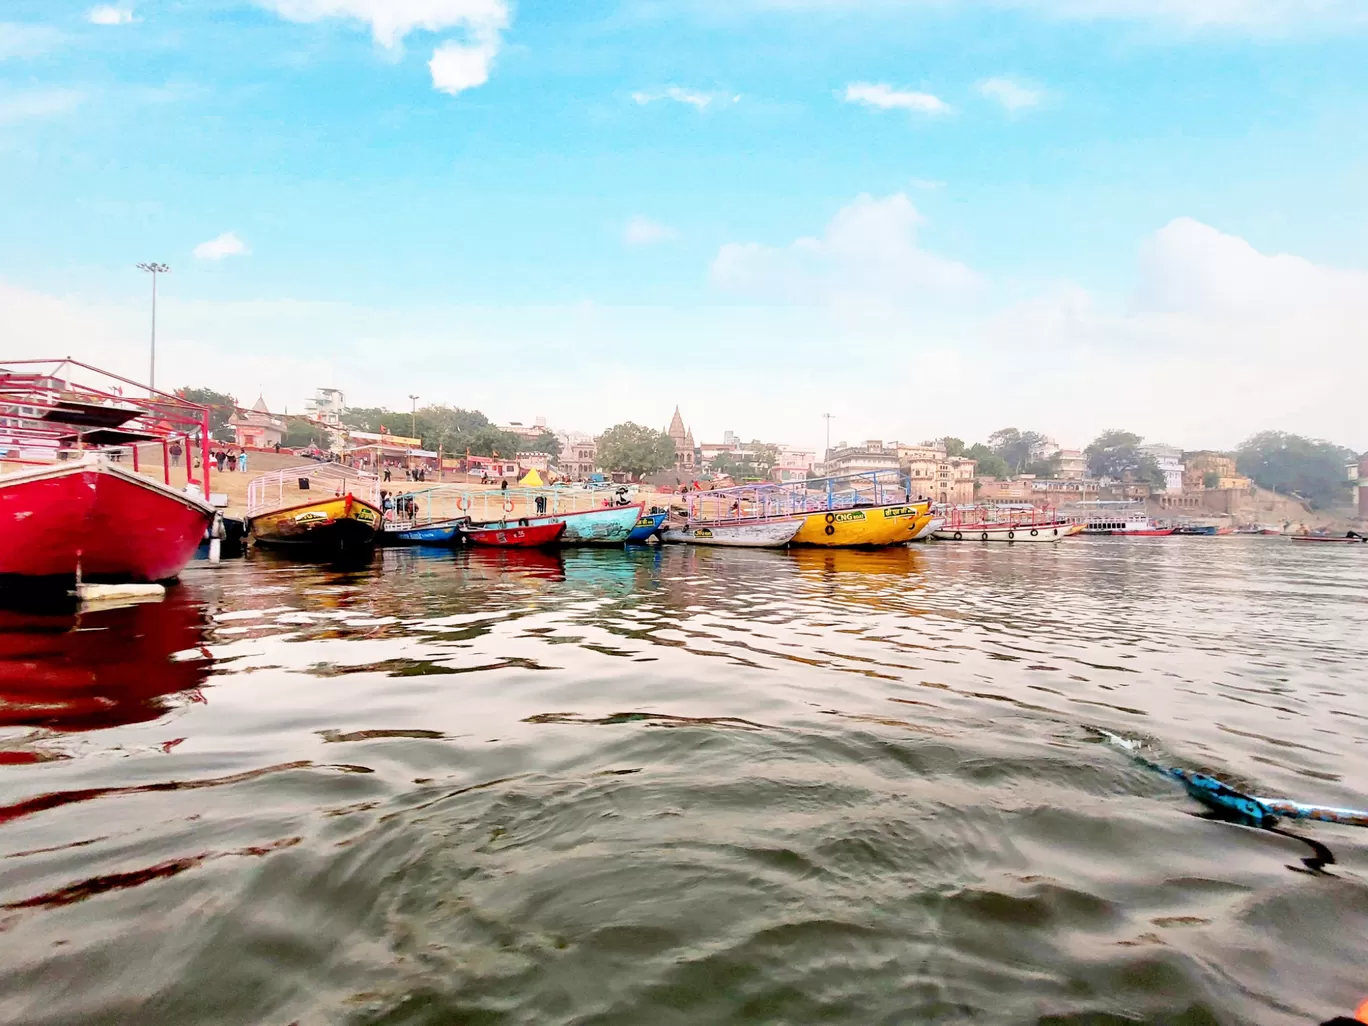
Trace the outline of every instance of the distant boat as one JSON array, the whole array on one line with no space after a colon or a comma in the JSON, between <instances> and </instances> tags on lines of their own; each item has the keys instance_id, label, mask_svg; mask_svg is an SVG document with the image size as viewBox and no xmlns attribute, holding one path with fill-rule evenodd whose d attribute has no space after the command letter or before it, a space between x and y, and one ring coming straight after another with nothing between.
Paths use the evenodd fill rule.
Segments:
<instances>
[{"instance_id":1,"label":"distant boat","mask_svg":"<svg viewBox=\"0 0 1368 1026\"><path fill-rule=\"evenodd\" d=\"M468 521L467 517L420 524L387 526L383 529L380 542L386 545L410 545L451 546L458 541L461 528Z\"/></svg>"},{"instance_id":2,"label":"distant boat","mask_svg":"<svg viewBox=\"0 0 1368 1026\"><path fill-rule=\"evenodd\" d=\"M1334 536L1326 534L1296 534L1290 536L1292 541L1297 542L1338 543L1368 543L1368 536L1358 534L1352 531L1343 536Z\"/></svg>"},{"instance_id":3,"label":"distant boat","mask_svg":"<svg viewBox=\"0 0 1368 1026\"><path fill-rule=\"evenodd\" d=\"M527 525L516 523L509 525L502 524L464 527L462 531L464 538L472 545L506 548L542 548L556 544L566 531L566 525L562 523Z\"/></svg>"},{"instance_id":4,"label":"distant boat","mask_svg":"<svg viewBox=\"0 0 1368 1026\"><path fill-rule=\"evenodd\" d=\"M802 518L786 520L741 522L731 523L711 522L692 524L668 528L661 535L662 541L726 547L761 548L780 548L790 544L805 522Z\"/></svg>"},{"instance_id":5,"label":"distant boat","mask_svg":"<svg viewBox=\"0 0 1368 1026\"><path fill-rule=\"evenodd\" d=\"M626 539L626 543L643 543L661 530L668 515L667 513L646 513L638 519L636 525Z\"/></svg>"}]
</instances>

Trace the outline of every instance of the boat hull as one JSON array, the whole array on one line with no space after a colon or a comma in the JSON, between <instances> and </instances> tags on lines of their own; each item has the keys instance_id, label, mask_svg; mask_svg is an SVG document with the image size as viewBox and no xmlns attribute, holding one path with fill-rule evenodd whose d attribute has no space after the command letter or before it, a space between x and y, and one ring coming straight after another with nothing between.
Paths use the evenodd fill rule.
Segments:
<instances>
[{"instance_id":1,"label":"boat hull","mask_svg":"<svg viewBox=\"0 0 1368 1026\"><path fill-rule=\"evenodd\" d=\"M372 547L377 541L382 518L379 509L367 501L347 495L321 499L259 514L248 519L248 529L256 544L271 548L325 552L349 552Z\"/></svg>"},{"instance_id":2,"label":"boat hull","mask_svg":"<svg viewBox=\"0 0 1368 1026\"><path fill-rule=\"evenodd\" d=\"M910 541L920 527L919 521L929 513L929 503L921 502L849 509L839 509L809 514L802 518L802 524L793 539L793 544L822 547L880 547Z\"/></svg>"},{"instance_id":3,"label":"boat hull","mask_svg":"<svg viewBox=\"0 0 1368 1026\"><path fill-rule=\"evenodd\" d=\"M460 533L464 520L448 520L394 530L384 529L381 534L381 543L386 545L401 546L421 545L436 546L451 546L459 541Z\"/></svg>"},{"instance_id":4,"label":"boat hull","mask_svg":"<svg viewBox=\"0 0 1368 1026\"><path fill-rule=\"evenodd\" d=\"M925 518L925 522L918 527L910 540L921 542L928 541L945 525L946 519L942 517L933 517L929 515Z\"/></svg>"},{"instance_id":5,"label":"boat hull","mask_svg":"<svg viewBox=\"0 0 1368 1026\"><path fill-rule=\"evenodd\" d=\"M565 530L559 539L562 545L600 544L605 545L616 545L625 543L643 515L644 504L639 503L628 506L612 507L560 514L521 518L516 522L520 526L535 526L558 523L565 523Z\"/></svg>"},{"instance_id":6,"label":"boat hull","mask_svg":"<svg viewBox=\"0 0 1368 1026\"><path fill-rule=\"evenodd\" d=\"M694 544L727 547L758 548L780 548L789 544L802 526L802 520L728 524L718 523L714 524L702 523L664 530L661 537L664 542Z\"/></svg>"},{"instance_id":7,"label":"boat hull","mask_svg":"<svg viewBox=\"0 0 1368 1026\"><path fill-rule=\"evenodd\" d=\"M463 533L465 538L471 545L505 548L543 548L556 545L566 531L566 525L562 523L523 526L519 524L505 526L466 528Z\"/></svg>"},{"instance_id":8,"label":"boat hull","mask_svg":"<svg viewBox=\"0 0 1368 1026\"><path fill-rule=\"evenodd\" d=\"M626 543L645 543L651 536L660 532L667 517L667 513L648 513L639 518L636 525L626 539Z\"/></svg>"},{"instance_id":9,"label":"boat hull","mask_svg":"<svg viewBox=\"0 0 1368 1026\"><path fill-rule=\"evenodd\" d=\"M137 582L153 582L175 578L193 556L215 512L203 502L135 472L97 458L16 471L0 476L0 578L62 578L80 575L86 579Z\"/></svg>"},{"instance_id":10,"label":"boat hull","mask_svg":"<svg viewBox=\"0 0 1368 1026\"><path fill-rule=\"evenodd\" d=\"M1290 535L1291 540L1295 542L1326 543L1353 544L1364 544L1368 539L1358 537L1346 537L1306 535Z\"/></svg>"},{"instance_id":11,"label":"boat hull","mask_svg":"<svg viewBox=\"0 0 1368 1026\"><path fill-rule=\"evenodd\" d=\"M943 541L967 541L1021 543L1037 542L1054 543L1072 534L1072 525L1062 523L1017 525L995 524L965 524L943 527L934 533L936 538Z\"/></svg>"}]
</instances>

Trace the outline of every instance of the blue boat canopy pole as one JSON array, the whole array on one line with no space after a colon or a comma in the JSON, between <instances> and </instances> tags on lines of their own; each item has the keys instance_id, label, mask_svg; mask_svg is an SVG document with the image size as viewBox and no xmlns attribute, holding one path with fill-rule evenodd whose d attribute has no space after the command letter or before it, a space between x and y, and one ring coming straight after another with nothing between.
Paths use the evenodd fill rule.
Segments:
<instances>
[{"instance_id":1,"label":"blue boat canopy pole","mask_svg":"<svg viewBox=\"0 0 1368 1026\"><path fill-rule=\"evenodd\" d=\"M1194 799L1211 808L1241 816L1262 827L1271 827L1283 819L1315 821L1368 828L1368 811L1307 804L1284 799L1249 796L1213 777L1178 767L1166 767L1152 761L1141 754L1139 744L1104 730L1099 730L1107 742L1125 751L1138 763L1181 783Z\"/></svg>"}]
</instances>

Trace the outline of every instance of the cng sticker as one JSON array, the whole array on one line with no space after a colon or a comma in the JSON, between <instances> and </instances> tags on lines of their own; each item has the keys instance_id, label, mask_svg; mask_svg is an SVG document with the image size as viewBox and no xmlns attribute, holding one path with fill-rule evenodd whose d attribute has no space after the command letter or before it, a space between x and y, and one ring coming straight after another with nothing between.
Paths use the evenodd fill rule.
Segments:
<instances>
[{"instance_id":1,"label":"cng sticker","mask_svg":"<svg viewBox=\"0 0 1368 1026\"><path fill-rule=\"evenodd\" d=\"M851 522L862 521L866 519L866 514L862 511L852 511L833 514L835 522Z\"/></svg>"}]
</instances>

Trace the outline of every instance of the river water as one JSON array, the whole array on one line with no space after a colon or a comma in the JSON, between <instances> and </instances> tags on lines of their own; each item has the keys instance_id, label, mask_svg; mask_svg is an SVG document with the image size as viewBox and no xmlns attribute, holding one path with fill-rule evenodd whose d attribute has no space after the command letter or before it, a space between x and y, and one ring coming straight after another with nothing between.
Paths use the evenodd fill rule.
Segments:
<instances>
[{"instance_id":1,"label":"river water","mask_svg":"<svg viewBox=\"0 0 1368 1026\"><path fill-rule=\"evenodd\" d=\"M163 604L70 615L0 612L0 1020L6 1023L449 1024L1319 1023L1368 997L1368 830L1309 824L1281 834L1214 819L1169 781L1099 740L1098 727L1145 741L1160 761L1206 770L1261 794L1358 807L1368 804L1368 552L1260 538L1072 539L1056 546L941 545L880 551L578 550L555 554L385 550L359 570L299 565L266 557L193 567ZM1337 862L1315 873L1315 850L1295 835L1322 841Z\"/></svg>"}]
</instances>

